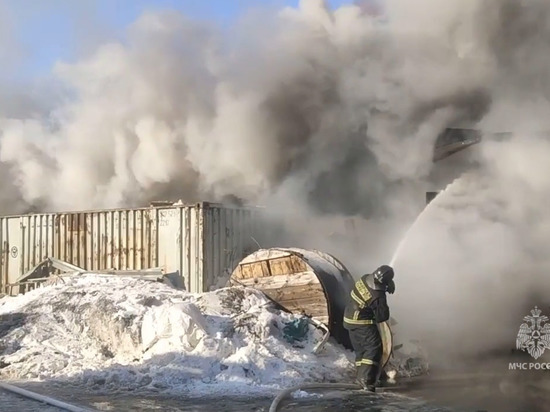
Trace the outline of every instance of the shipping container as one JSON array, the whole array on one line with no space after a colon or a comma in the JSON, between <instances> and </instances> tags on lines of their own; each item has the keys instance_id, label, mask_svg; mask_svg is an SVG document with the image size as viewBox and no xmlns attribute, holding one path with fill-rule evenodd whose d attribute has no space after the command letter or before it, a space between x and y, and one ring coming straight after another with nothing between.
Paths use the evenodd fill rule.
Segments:
<instances>
[{"instance_id":1,"label":"shipping container","mask_svg":"<svg viewBox=\"0 0 550 412\"><path fill-rule=\"evenodd\" d=\"M47 258L56 258L90 271L113 270L137 270L161 267L165 273L180 273L185 289L191 292L202 292L208 290L219 282L220 277L228 276L241 259L258 248L254 238L259 228L261 209L254 207L238 207L204 202L190 205L176 204L143 208L36 214L0 217L0 241L2 252L0 261L2 290L6 290L6 285L16 283L21 276Z\"/></svg>"}]
</instances>

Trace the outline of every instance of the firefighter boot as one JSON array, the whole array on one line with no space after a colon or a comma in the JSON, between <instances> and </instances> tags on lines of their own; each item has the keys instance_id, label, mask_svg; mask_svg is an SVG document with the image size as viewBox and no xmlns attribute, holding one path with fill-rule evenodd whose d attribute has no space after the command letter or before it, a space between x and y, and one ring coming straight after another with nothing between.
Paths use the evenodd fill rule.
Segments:
<instances>
[{"instance_id":1,"label":"firefighter boot","mask_svg":"<svg viewBox=\"0 0 550 412\"><path fill-rule=\"evenodd\" d=\"M366 375L367 367L366 365L362 365L357 368L357 373L355 381L356 384L360 386L363 390L367 390L367 380Z\"/></svg>"},{"instance_id":2,"label":"firefighter boot","mask_svg":"<svg viewBox=\"0 0 550 412\"><path fill-rule=\"evenodd\" d=\"M366 383L366 390L370 391L371 392L375 392L376 390L376 382L378 374L378 367L375 365L368 365L365 371L363 376L364 376Z\"/></svg>"},{"instance_id":3,"label":"firefighter boot","mask_svg":"<svg viewBox=\"0 0 550 412\"><path fill-rule=\"evenodd\" d=\"M375 392L375 385L377 373L377 367L373 365L360 365L357 370L357 376L356 383L361 386L365 390L371 392Z\"/></svg>"}]
</instances>

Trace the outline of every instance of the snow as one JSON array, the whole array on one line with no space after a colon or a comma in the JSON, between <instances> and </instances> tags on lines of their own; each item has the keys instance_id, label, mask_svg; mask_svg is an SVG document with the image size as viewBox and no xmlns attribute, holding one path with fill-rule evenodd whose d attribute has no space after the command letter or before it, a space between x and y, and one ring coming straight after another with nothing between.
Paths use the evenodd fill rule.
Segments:
<instances>
[{"instance_id":1,"label":"snow","mask_svg":"<svg viewBox=\"0 0 550 412\"><path fill-rule=\"evenodd\" d=\"M353 353L330 341L318 355L311 351L323 336L323 332L310 325L305 341L290 344L282 332L285 324L300 317L276 310L271 302L260 292L243 288L226 288L202 294L191 294L162 283L126 277L111 277L86 274L64 278L64 284L50 285L19 296L0 298L0 379L62 380L100 390L115 391L136 389L217 394L264 394L305 382L349 381L353 370Z\"/></svg>"}]
</instances>

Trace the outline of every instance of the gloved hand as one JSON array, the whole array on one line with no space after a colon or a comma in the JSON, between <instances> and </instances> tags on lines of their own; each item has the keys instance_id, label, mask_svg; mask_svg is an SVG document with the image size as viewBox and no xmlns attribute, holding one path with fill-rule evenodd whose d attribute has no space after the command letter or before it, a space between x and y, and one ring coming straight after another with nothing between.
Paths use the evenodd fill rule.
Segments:
<instances>
[{"instance_id":1,"label":"gloved hand","mask_svg":"<svg viewBox=\"0 0 550 412\"><path fill-rule=\"evenodd\" d=\"M388 283L386 291L390 294L393 294L395 291L395 284L393 280L392 280Z\"/></svg>"}]
</instances>

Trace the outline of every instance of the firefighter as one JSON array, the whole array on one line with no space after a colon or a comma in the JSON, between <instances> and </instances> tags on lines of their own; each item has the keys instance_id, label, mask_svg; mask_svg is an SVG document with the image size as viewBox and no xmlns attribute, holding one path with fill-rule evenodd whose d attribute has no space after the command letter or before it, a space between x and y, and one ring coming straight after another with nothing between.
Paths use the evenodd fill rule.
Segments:
<instances>
[{"instance_id":1,"label":"firefighter","mask_svg":"<svg viewBox=\"0 0 550 412\"><path fill-rule=\"evenodd\" d=\"M345 310L344 317L344 326L349 332L350 339L354 350L356 359L357 383L368 391L375 392L375 388L378 377L382 371L380 363L383 355L383 349L381 337L377 324L387 321L390 316L389 309L386 298L386 292L391 294L395 292L394 271L390 266L382 265L371 274L364 275L355 284L350 296L350 300Z\"/></svg>"}]
</instances>

